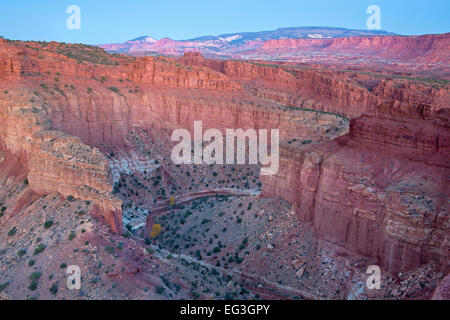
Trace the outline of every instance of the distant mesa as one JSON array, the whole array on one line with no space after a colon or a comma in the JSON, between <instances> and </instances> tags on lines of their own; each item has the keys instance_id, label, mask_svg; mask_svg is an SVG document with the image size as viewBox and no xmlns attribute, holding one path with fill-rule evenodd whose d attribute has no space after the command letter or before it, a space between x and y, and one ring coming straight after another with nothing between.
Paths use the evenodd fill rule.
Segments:
<instances>
[{"instance_id":1,"label":"distant mesa","mask_svg":"<svg viewBox=\"0 0 450 320\"><path fill-rule=\"evenodd\" d=\"M200 52L204 57L212 59L260 60L330 65L330 64L354 67L367 66L393 70L403 70L407 68L415 72L426 71L443 78L448 72L448 63L443 66L441 62L450 60L450 33L442 34L415 36L404 36L381 30L357 30L341 28L321 27L295 27L266 31L223 34L218 36L204 36L186 40L174 40L167 38L157 40L149 36L140 37L123 43L99 45L110 53L122 53L135 56L158 55L181 57L184 53L193 51Z\"/></svg>"},{"instance_id":2,"label":"distant mesa","mask_svg":"<svg viewBox=\"0 0 450 320\"><path fill-rule=\"evenodd\" d=\"M229 54L256 48L261 47L265 42L270 40L291 39L327 39L341 37L364 36L380 36L395 35L394 33L378 30L357 30L341 28L323 27L290 27L269 31L232 33L215 36L208 35L184 40L174 40L167 38L158 40L148 35L139 37L122 43L99 45L109 52L138 54L154 49L148 45L160 46L162 42L166 44L171 41L173 47L171 52L182 55L186 48L199 48L205 54L215 54L219 52ZM159 52L163 54L167 52Z\"/></svg>"}]
</instances>

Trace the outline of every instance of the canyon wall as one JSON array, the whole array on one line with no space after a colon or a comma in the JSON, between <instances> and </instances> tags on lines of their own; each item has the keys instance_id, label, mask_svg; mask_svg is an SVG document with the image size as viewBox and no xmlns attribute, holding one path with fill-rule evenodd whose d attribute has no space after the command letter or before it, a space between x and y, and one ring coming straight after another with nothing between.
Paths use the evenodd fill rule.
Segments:
<instances>
[{"instance_id":1,"label":"canyon wall","mask_svg":"<svg viewBox=\"0 0 450 320\"><path fill-rule=\"evenodd\" d=\"M449 272L450 228L448 213L450 159L450 112L444 108L437 117L429 120L418 120L416 115L393 119L364 116L351 120L349 134L315 148L300 150L284 148L281 153L280 172L277 176L262 177L264 196L277 195L296 205L299 218L303 221L312 223L319 235L328 240L373 258L387 270L397 272L414 268L433 259L444 272Z\"/></svg>"},{"instance_id":2,"label":"canyon wall","mask_svg":"<svg viewBox=\"0 0 450 320\"><path fill-rule=\"evenodd\" d=\"M133 83L159 85L177 88L190 88L216 90L232 90L237 89L241 86L222 74L210 69L188 67L176 63L174 59L146 57L137 59L131 58L116 58L112 56L103 56L94 50L103 50L89 47L79 49L79 59L84 58L83 54L88 51L94 51L92 60L98 63L83 63L82 60L74 61L74 54L67 53L71 49L66 49L66 45L53 42L45 45L45 51L40 51L43 49L39 43L30 42L26 45L14 46L3 40L3 46L0 42L0 79L10 80L15 79L21 79L28 76L55 75L67 76L76 79L95 79L101 82L108 80L119 80Z\"/></svg>"},{"instance_id":3,"label":"canyon wall","mask_svg":"<svg viewBox=\"0 0 450 320\"><path fill-rule=\"evenodd\" d=\"M43 109L0 99L0 121L2 125L0 129L0 149L5 155L6 160L13 159L20 162L30 188L34 193L42 195L57 192L66 198L73 197L92 202L93 208L91 214L103 221L109 226L113 232L122 232L122 201L112 195L112 181L109 171L109 163L105 156L97 149L83 144L80 139L60 132L51 131Z\"/></svg>"},{"instance_id":4,"label":"canyon wall","mask_svg":"<svg viewBox=\"0 0 450 320\"><path fill-rule=\"evenodd\" d=\"M412 105L424 104L434 111L444 105L448 105L449 87L439 87L427 86L417 81L397 81L386 75L380 79L379 75L373 76L368 72L358 72L349 77L349 72L325 69L319 69L292 67L280 64L272 64L261 62L252 62L228 60L215 60L205 59L200 53L186 53L177 61L190 66L204 66L225 74L235 81L240 83L249 94L260 98L269 100L281 105L310 109L338 114L351 118L378 112L376 107L382 103L396 101L406 108ZM365 85L369 81L372 85Z\"/></svg>"},{"instance_id":5,"label":"canyon wall","mask_svg":"<svg viewBox=\"0 0 450 320\"><path fill-rule=\"evenodd\" d=\"M440 34L436 35L410 36L384 36L346 37L323 39L289 39L269 40L264 43L259 50L272 50L289 49L293 50L308 49L316 51L319 50L335 50L341 52L348 50L355 50L369 51L374 53L381 51L400 54L404 58L412 58L427 55L439 54L442 61L442 55L447 53L446 58L448 58L448 50L450 47L450 39L449 34Z\"/></svg>"}]
</instances>

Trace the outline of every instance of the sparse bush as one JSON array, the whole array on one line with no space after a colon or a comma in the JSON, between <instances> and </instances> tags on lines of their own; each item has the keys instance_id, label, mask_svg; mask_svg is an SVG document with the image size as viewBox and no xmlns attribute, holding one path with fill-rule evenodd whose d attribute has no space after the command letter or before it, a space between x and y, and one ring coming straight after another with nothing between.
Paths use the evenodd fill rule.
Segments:
<instances>
[{"instance_id":1,"label":"sparse bush","mask_svg":"<svg viewBox=\"0 0 450 320\"><path fill-rule=\"evenodd\" d=\"M58 287L57 287L56 283L53 283L51 287L50 286L49 291L54 295L56 295L58 291Z\"/></svg>"},{"instance_id":2,"label":"sparse bush","mask_svg":"<svg viewBox=\"0 0 450 320\"><path fill-rule=\"evenodd\" d=\"M7 286L8 288L9 282L1 284L0 285L0 292L1 292L5 289L6 289Z\"/></svg>"},{"instance_id":3,"label":"sparse bush","mask_svg":"<svg viewBox=\"0 0 450 320\"><path fill-rule=\"evenodd\" d=\"M33 272L29 277L30 280L36 280L40 279L40 278L42 274L39 272Z\"/></svg>"},{"instance_id":4,"label":"sparse bush","mask_svg":"<svg viewBox=\"0 0 450 320\"><path fill-rule=\"evenodd\" d=\"M158 236L161 233L162 227L160 224L154 224L152 228L152 230L150 234L150 238L154 238Z\"/></svg>"},{"instance_id":5,"label":"sparse bush","mask_svg":"<svg viewBox=\"0 0 450 320\"><path fill-rule=\"evenodd\" d=\"M43 244L39 244L37 248L35 248L34 253L34 255L37 255L43 252L46 248L47 247Z\"/></svg>"},{"instance_id":6,"label":"sparse bush","mask_svg":"<svg viewBox=\"0 0 450 320\"><path fill-rule=\"evenodd\" d=\"M68 238L69 241L73 240L76 236L76 233L73 231L71 231Z\"/></svg>"},{"instance_id":7,"label":"sparse bush","mask_svg":"<svg viewBox=\"0 0 450 320\"><path fill-rule=\"evenodd\" d=\"M18 251L17 254L19 257L25 256L24 255L28 252L26 250L22 249Z\"/></svg>"},{"instance_id":8,"label":"sparse bush","mask_svg":"<svg viewBox=\"0 0 450 320\"><path fill-rule=\"evenodd\" d=\"M161 286L156 286L155 288L155 292L160 295L161 295L165 292L165 288Z\"/></svg>"},{"instance_id":9,"label":"sparse bush","mask_svg":"<svg viewBox=\"0 0 450 320\"><path fill-rule=\"evenodd\" d=\"M10 230L9 231L7 235L10 237L16 234L17 230L17 229L18 228L14 227Z\"/></svg>"},{"instance_id":10,"label":"sparse bush","mask_svg":"<svg viewBox=\"0 0 450 320\"><path fill-rule=\"evenodd\" d=\"M192 291L194 292L191 292L191 295L194 300L196 300L200 298L200 296L196 291Z\"/></svg>"},{"instance_id":11,"label":"sparse bush","mask_svg":"<svg viewBox=\"0 0 450 320\"><path fill-rule=\"evenodd\" d=\"M105 251L111 254L114 254L115 250L114 251L114 247L108 246L106 248L105 246Z\"/></svg>"},{"instance_id":12,"label":"sparse bush","mask_svg":"<svg viewBox=\"0 0 450 320\"><path fill-rule=\"evenodd\" d=\"M44 227L46 229L48 229L53 226L54 222L51 220L47 220L46 222L45 220Z\"/></svg>"},{"instance_id":13,"label":"sparse bush","mask_svg":"<svg viewBox=\"0 0 450 320\"><path fill-rule=\"evenodd\" d=\"M30 284L28 288L30 291L35 291L37 288L37 281L33 280Z\"/></svg>"}]
</instances>

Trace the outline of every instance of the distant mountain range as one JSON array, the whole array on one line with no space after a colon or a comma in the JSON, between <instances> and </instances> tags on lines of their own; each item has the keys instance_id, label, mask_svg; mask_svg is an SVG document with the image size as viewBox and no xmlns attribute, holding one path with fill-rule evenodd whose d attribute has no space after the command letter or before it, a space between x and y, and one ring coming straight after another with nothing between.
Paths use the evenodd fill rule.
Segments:
<instances>
[{"instance_id":1,"label":"distant mountain range","mask_svg":"<svg viewBox=\"0 0 450 320\"><path fill-rule=\"evenodd\" d=\"M181 55L187 51L197 51L207 56L230 58L241 52L258 49L266 42L272 40L295 39L326 39L361 36L382 36L395 35L394 33L378 30L357 30L341 28L323 27L293 27L289 28L282 28L270 31L232 33L215 36L203 36L186 40L173 40L169 38L165 38L158 40L150 36L143 36L128 41L124 43L99 45L104 49L111 52L134 54L136 55L149 54Z\"/></svg>"},{"instance_id":2,"label":"distant mountain range","mask_svg":"<svg viewBox=\"0 0 450 320\"><path fill-rule=\"evenodd\" d=\"M167 38L158 40L148 36L141 37L119 44L108 44L99 46L110 52L123 53L137 56L148 55L161 55L179 57L188 52L198 52L207 58L218 59L234 59L274 61L315 64L354 66L377 66L377 68L395 70L415 70L428 71L443 77L448 77L450 61L450 33L433 35L411 36L404 36L384 31L372 30L354 30L341 28L319 27L295 27L267 31L223 34L218 36L204 36L187 40L174 40Z\"/></svg>"}]
</instances>

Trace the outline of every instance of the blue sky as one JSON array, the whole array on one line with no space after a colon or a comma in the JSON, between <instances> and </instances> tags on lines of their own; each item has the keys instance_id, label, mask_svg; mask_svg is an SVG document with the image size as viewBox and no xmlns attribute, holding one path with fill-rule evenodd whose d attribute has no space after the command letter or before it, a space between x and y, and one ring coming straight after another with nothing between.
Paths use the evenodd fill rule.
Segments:
<instances>
[{"instance_id":1,"label":"blue sky","mask_svg":"<svg viewBox=\"0 0 450 320\"><path fill-rule=\"evenodd\" d=\"M365 29L368 16L365 11L369 5L378 5L381 9L381 19L382 29L402 34L418 34L450 32L450 0L444 0L307 0L278 0L274 1L234 0L219 1L189 0L172 1L168 0L68 0L0 0L0 34L10 39L76 42L95 44L125 41L143 35L150 35L156 38L169 37L173 39L186 39L204 35L215 35L236 32L270 30L282 27L301 26L329 26ZM81 10L81 30L68 30L65 22L69 16L66 12L68 5L78 5Z\"/></svg>"}]
</instances>

